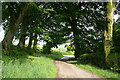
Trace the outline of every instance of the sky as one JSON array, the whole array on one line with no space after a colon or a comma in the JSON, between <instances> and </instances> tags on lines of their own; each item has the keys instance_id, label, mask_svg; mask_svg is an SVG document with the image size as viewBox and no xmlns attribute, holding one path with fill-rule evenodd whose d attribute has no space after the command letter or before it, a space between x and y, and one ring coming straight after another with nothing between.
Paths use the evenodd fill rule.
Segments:
<instances>
[{"instance_id":1,"label":"sky","mask_svg":"<svg viewBox=\"0 0 120 80\"><path fill-rule=\"evenodd\" d=\"M4 31L1 25L0 26L0 42L3 40L4 36Z\"/></svg>"}]
</instances>

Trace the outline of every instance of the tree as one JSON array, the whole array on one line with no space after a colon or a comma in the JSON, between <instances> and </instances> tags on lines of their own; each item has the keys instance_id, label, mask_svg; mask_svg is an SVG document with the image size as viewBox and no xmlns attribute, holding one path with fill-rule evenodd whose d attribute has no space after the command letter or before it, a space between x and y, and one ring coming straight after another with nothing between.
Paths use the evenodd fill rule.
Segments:
<instances>
[{"instance_id":1,"label":"tree","mask_svg":"<svg viewBox=\"0 0 120 80\"><path fill-rule=\"evenodd\" d=\"M70 37L68 34L69 39L71 39L71 43L75 46L75 58L77 59L79 56L80 55L85 53L86 52L85 48L86 49L90 51L90 47L91 47L96 44L94 43L95 39L92 40L92 39L91 38L94 38L94 37L98 39L98 41L100 41L102 37L103 31L103 27L100 26L103 26L103 22L105 10L104 11L105 4L103 3L87 3L81 2L83 3L54 3L56 4L51 3L50 8L52 5L52 7L56 12L56 18L58 19L57 21L62 23L66 26L63 27L68 27L70 31L71 35ZM92 30L87 28L89 28L92 27L94 28ZM57 5L58 5L60 6L58 7L53 7ZM89 37L89 35L92 35L92 37L90 38ZM91 33L91 31L94 31L94 33ZM99 34L100 38L97 37ZM97 33L98 32L100 33Z\"/></svg>"},{"instance_id":2,"label":"tree","mask_svg":"<svg viewBox=\"0 0 120 80\"><path fill-rule=\"evenodd\" d=\"M27 48L30 49L32 45L33 37L33 33L30 33L29 42Z\"/></svg>"},{"instance_id":3,"label":"tree","mask_svg":"<svg viewBox=\"0 0 120 80\"><path fill-rule=\"evenodd\" d=\"M26 39L26 34L28 27L29 23L28 22L28 17L26 16L24 16L23 21L21 27L21 32L20 37L19 44L18 44L21 49L23 49L25 46L25 39L26 41L25 37Z\"/></svg>"},{"instance_id":4,"label":"tree","mask_svg":"<svg viewBox=\"0 0 120 80\"><path fill-rule=\"evenodd\" d=\"M117 53L115 52L120 53L120 21L119 23L120 19L120 18L116 21L118 22L115 22L113 26L114 26L113 35L113 47L112 52Z\"/></svg>"},{"instance_id":5,"label":"tree","mask_svg":"<svg viewBox=\"0 0 120 80\"><path fill-rule=\"evenodd\" d=\"M6 31L5 37L3 41L3 48L7 50L8 48L9 50L12 44L12 41L16 32L17 31L22 20L24 16L24 15L29 7L29 3L25 3L20 5L19 3L15 4L17 3L9 3L7 4L8 8L8 11L10 15L8 16L9 18L8 17L10 24L9 22L7 33ZM18 5L18 7L15 7L14 9L14 5ZM19 11L20 8L23 8L22 11ZM17 19L15 18L18 17ZM18 14L20 15L17 15Z\"/></svg>"},{"instance_id":6,"label":"tree","mask_svg":"<svg viewBox=\"0 0 120 80\"><path fill-rule=\"evenodd\" d=\"M112 44L113 32L113 17L115 9L115 2L108 2L107 5L107 11L106 20L106 24L104 32L104 38L105 36L104 44L104 48L106 56L106 60L107 58L107 57L110 53L113 43Z\"/></svg>"}]
</instances>

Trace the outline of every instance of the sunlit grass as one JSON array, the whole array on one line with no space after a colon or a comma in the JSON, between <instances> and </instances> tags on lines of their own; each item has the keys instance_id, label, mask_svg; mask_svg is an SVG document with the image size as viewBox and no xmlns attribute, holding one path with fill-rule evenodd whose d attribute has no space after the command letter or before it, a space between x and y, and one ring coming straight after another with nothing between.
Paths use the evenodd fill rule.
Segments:
<instances>
[{"instance_id":1,"label":"sunlit grass","mask_svg":"<svg viewBox=\"0 0 120 80\"><path fill-rule=\"evenodd\" d=\"M101 77L106 78L118 78L118 73L110 71L111 70L106 70L98 68L99 67L92 66L88 64L81 64L76 61L68 61L73 64L74 64L79 67L89 72L91 72Z\"/></svg>"},{"instance_id":2,"label":"sunlit grass","mask_svg":"<svg viewBox=\"0 0 120 80\"><path fill-rule=\"evenodd\" d=\"M56 54L49 54L47 55L39 54L35 56L29 56L26 58L20 58L18 59L10 57L4 56L3 55L3 60L4 60L2 64L2 78L55 78L57 74L57 71L55 66L53 62L53 58L54 59L58 57L62 57L62 55Z\"/></svg>"}]
</instances>

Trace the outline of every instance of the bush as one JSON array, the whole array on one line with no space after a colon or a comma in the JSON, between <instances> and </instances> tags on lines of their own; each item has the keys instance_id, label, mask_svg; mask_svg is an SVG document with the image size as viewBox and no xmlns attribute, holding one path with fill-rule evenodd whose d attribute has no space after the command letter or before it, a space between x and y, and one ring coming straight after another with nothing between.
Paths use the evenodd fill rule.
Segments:
<instances>
[{"instance_id":1,"label":"bush","mask_svg":"<svg viewBox=\"0 0 120 80\"><path fill-rule=\"evenodd\" d=\"M43 54L50 54L51 52L51 46L47 45L43 45Z\"/></svg>"},{"instance_id":2,"label":"bush","mask_svg":"<svg viewBox=\"0 0 120 80\"><path fill-rule=\"evenodd\" d=\"M79 56L78 61L79 62L83 64L88 64L96 66L102 68L106 68L107 66L105 62L105 57L103 53L92 53L94 54L90 53L92 54L83 54Z\"/></svg>"},{"instance_id":3,"label":"bush","mask_svg":"<svg viewBox=\"0 0 120 80\"><path fill-rule=\"evenodd\" d=\"M120 57L119 53L113 53L109 54L108 59L108 60L106 63L105 56L104 55L106 54L97 53L93 53L95 54L86 54L80 55L79 59L78 57L78 62L84 64L88 64L92 65L105 69L109 69L116 72L120 72Z\"/></svg>"},{"instance_id":4,"label":"bush","mask_svg":"<svg viewBox=\"0 0 120 80\"><path fill-rule=\"evenodd\" d=\"M110 53L108 57L109 61L108 65L109 65L111 70L115 71L120 72L120 57L119 53L111 53L111 55Z\"/></svg>"},{"instance_id":5,"label":"bush","mask_svg":"<svg viewBox=\"0 0 120 80\"><path fill-rule=\"evenodd\" d=\"M2 53L4 55L15 57L19 57L26 56L29 54L30 54L31 50L26 49L28 48L20 49L19 47L15 46L11 47L11 49L7 50L5 50L3 48Z\"/></svg>"}]
</instances>

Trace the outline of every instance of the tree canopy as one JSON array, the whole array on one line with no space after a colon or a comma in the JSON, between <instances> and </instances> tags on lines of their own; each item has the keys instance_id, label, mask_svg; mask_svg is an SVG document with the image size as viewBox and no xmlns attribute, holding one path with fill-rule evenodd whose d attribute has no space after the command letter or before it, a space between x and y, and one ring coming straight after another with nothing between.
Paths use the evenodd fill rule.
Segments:
<instances>
[{"instance_id":1,"label":"tree canopy","mask_svg":"<svg viewBox=\"0 0 120 80\"><path fill-rule=\"evenodd\" d=\"M2 6L2 17L3 23L2 21L3 28L5 31L5 35L4 39L2 43L4 49L7 50L11 50L13 43L12 44L13 39L15 39L19 40L19 42L17 46L21 49L24 49L25 45L25 40L29 39L29 44L28 42L27 48L29 49L33 48L36 53L37 49L37 46L39 41L43 41L47 43L43 46L43 53L46 54L50 54L51 52L51 48L56 47L58 47L58 45L66 43L70 43L69 47L70 46L74 46L75 56L76 59L81 55L85 53L93 53L100 52L105 53L106 58L110 53L115 51L119 53L119 46L120 48L119 41L119 20L114 24L113 21L113 17L115 10L119 10L119 8L114 8L118 5L114 2L103 2L88 2L90 3L84 2L65 2L67 3L61 2L54 3L44 2L23 2L25 3L17 2L4 2ZM114 25L114 29L113 28L113 23Z\"/></svg>"}]
</instances>

